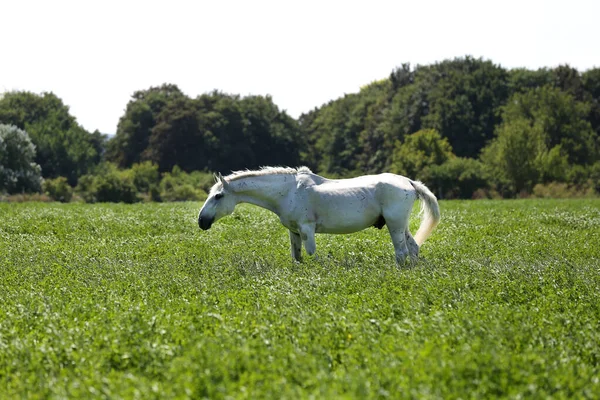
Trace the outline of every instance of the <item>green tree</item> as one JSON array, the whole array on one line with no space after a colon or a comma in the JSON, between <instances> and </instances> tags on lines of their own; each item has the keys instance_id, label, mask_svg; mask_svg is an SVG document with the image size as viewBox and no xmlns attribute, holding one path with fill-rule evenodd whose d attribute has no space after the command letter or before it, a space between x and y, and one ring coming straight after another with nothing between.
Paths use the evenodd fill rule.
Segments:
<instances>
[{"instance_id":1,"label":"green tree","mask_svg":"<svg viewBox=\"0 0 600 400\"><path fill-rule=\"evenodd\" d=\"M240 104L240 109L243 118L245 143L252 149L253 159L248 160L247 168L255 168L266 165L287 165L294 166L300 164L300 152L305 145L297 122L284 111L280 110L273 102L271 96L248 96L241 99Z\"/></svg>"},{"instance_id":2,"label":"green tree","mask_svg":"<svg viewBox=\"0 0 600 400\"><path fill-rule=\"evenodd\" d=\"M510 124L514 121L523 119L540 132L548 150L560 144L563 152L567 155L569 163L576 164L590 164L598 160L598 136L593 130L590 123L587 119L590 109L589 104L577 101L574 97L559 89L548 86L540 87L521 93L514 94L502 110L503 124Z\"/></svg>"},{"instance_id":3,"label":"green tree","mask_svg":"<svg viewBox=\"0 0 600 400\"><path fill-rule=\"evenodd\" d=\"M425 128L438 130L442 137L446 137L457 155L468 157L476 157L487 141L493 137L494 127L499 122L498 107L505 103L508 95L507 72L502 68L488 61L467 57L448 60L428 66L417 66L411 76L404 65L399 71L402 78L391 75L392 87L397 87L385 116L382 129L389 141L401 140L404 136Z\"/></svg>"},{"instance_id":4,"label":"green tree","mask_svg":"<svg viewBox=\"0 0 600 400\"><path fill-rule=\"evenodd\" d=\"M578 70L567 65L560 65L552 70L553 82L553 86L572 96L576 101L585 101L585 91L580 72Z\"/></svg>"},{"instance_id":5,"label":"green tree","mask_svg":"<svg viewBox=\"0 0 600 400\"><path fill-rule=\"evenodd\" d=\"M309 155L305 158L310 166L326 173L342 176L350 174L355 171L369 171L373 172L387 164L388 159L392 146L385 141L384 134L379 128L383 112L387 104L390 87L390 80L373 83L362 88L360 93L347 95L307 114L300 117L300 127L306 139Z\"/></svg>"},{"instance_id":6,"label":"green tree","mask_svg":"<svg viewBox=\"0 0 600 400\"><path fill-rule=\"evenodd\" d=\"M62 100L52 93L46 93L39 95L28 92L8 92L0 100L0 123L11 124L27 131L37 150L35 161L42 167L42 173L45 178L52 178L60 176L66 176L70 184L75 184L79 175L84 174L100 161L103 150L105 137L97 131L91 134L77 124L76 120L69 112L69 108L63 104Z\"/></svg>"},{"instance_id":7,"label":"green tree","mask_svg":"<svg viewBox=\"0 0 600 400\"><path fill-rule=\"evenodd\" d=\"M432 66L424 72L433 76L426 79L433 84L428 89L428 95L429 111L422 119L422 128L429 128L436 129L443 137L447 138L456 156L476 158L488 140L493 138L494 128L501 121L497 113L497 108L506 102L508 96L507 77L507 72L502 68L488 61L466 57L443 62Z\"/></svg>"},{"instance_id":8,"label":"green tree","mask_svg":"<svg viewBox=\"0 0 600 400\"><path fill-rule=\"evenodd\" d=\"M515 194L523 191L530 192L536 183L547 183L553 181L565 181L572 165L590 165L598 160L598 135L594 132L586 118L589 111L589 105L575 100L573 96L557 88L546 86L521 93L515 93L505 107L502 108L503 123L498 127L495 138L483 152L482 160L489 169L494 180L507 194Z\"/></svg>"},{"instance_id":9,"label":"green tree","mask_svg":"<svg viewBox=\"0 0 600 400\"><path fill-rule=\"evenodd\" d=\"M466 57L446 61L429 66L417 66L413 71L407 63L392 72L387 80L373 83L361 89L359 93L346 95L300 117L300 126L307 138L308 152L305 158L319 171L341 175L353 172L378 172L390 168L395 141L404 141L405 136L426 128L436 130L447 139L458 156L477 157L480 151L493 136L494 128L501 120L497 109L505 103L508 96L507 71L489 61Z\"/></svg>"},{"instance_id":10,"label":"green tree","mask_svg":"<svg viewBox=\"0 0 600 400\"><path fill-rule=\"evenodd\" d=\"M27 133L13 125L8 125L0 124L0 193L5 192L10 194L24 192L40 192L42 180L40 166L34 162L35 156L35 147L32 143Z\"/></svg>"},{"instance_id":11,"label":"green tree","mask_svg":"<svg viewBox=\"0 0 600 400\"><path fill-rule=\"evenodd\" d=\"M201 129L201 112L196 101L186 97L179 97L165 105L164 109L157 115L155 124L152 128L148 146L141 155L142 159L150 160L158 165L160 172L169 171L176 165L188 171L205 168L207 161L207 155L211 153L211 149L205 142L203 133Z\"/></svg>"},{"instance_id":12,"label":"green tree","mask_svg":"<svg viewBox=\"0 0 600 400\"><path fill-rule=\"evenodd\" d=\"M530 70L522 68L519 68L508 71L508 83L509 93L511 96L516 93L521 93L529 91L529 90L545 86L553 85L556 81L551 70L545 68L541 68L537 70Z\"/></svg>"},{"instance_id":13,"label":"green tree","mask_svg":"<svg viewBox=\"0 0 600 400\"><path fill-rule=\"evenodd\" d=\"M587 100L590 105L590 112L588 120L589 120L592 127L595 131L597 135L600 135L600 68L595 68L587 71L582 74L582 84L587 95Z\"/></svg>"},{"instance_id":14,"label":"green tree","mask_svg":"<svg viewBox=\"0 0 600 400\"><path fill-rule=\"evenodd\" d=\"M204 94L193 100L186 97L179 98L169 103L157 117L147 148L142 155L142 159L149 159L159 165L160 171L168 171L177 165L185 171L199 170L228 171L239 169L281 164L295 165L299 162L302 143L297 122L277 108L270 97L254 96L243 98L218 92Z\"/></svg>"},{"instance_id":15,"label":"green tree","mask_svg":"<svg viewBox=\"0 0 600 400\"><path fill-rule=\"evenodd\" d=\"M440 134L434 130L429 129L419 131L413 134L406 136L403 142L397 141L395 147L393 154L392 172L406 176L412 179L419 179L422 173L425 168L434 165L440 165L454 157L451 146L446 138L442 138Z\"/></svg>"},{"instance_id":16,"label":"green tree","mask_svg":"<svg viewBox=\"0 0 600 400\"><path fill-rule=\"evenodd\" d=\"M120 118L115 136L108 142L107 159L116 163L121 167L129 167L133 164L144 160L143 155L148 147L152 130L156 125L159 114L169 106L173 109L173 103L183 100L185 96L176 85L167 84L135 92L127 105L124 115Z\"/></svg>"},{"instance_id":17,"label":"green tree","mask_svg":"<svg viewBox=\"0 0 600 400\"><path fill-rule=\"evenodd\" d=\"M481 160L486 166L498 188L505 194L513 195L524 191L530 193L534 185L540 181L543 173L541 162L548 158L548 148L546 144L545 134L539 125L532 125L527 119L519 119L504 123L498 128L497 137L482 151ZM563 158L559 164L563 165L567 160ZM545 174L551 180L559 177L551 177Z\"/></svg>"}]
</instances>

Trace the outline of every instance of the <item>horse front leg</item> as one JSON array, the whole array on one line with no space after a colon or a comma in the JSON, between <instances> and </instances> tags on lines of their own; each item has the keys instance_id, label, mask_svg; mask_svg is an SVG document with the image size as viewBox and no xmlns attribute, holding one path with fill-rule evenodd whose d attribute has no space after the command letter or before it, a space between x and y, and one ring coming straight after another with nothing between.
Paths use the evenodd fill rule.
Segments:
<instances>
[{"instance_id":1,"label":"horse front leg","mask_svg":"<svg viewBox=\"0 0 600 400\"><path fill-rule=\"evenodd\" d=\"M305 248L307 252L311 256L315 254L316 250L315 232L316 226L314 223L304 224L304 225L300 226L300 234L301 238L304 243Z\"/></svg>"},{"instance_id":2,"label":"horse front leg","mask_svg":"<svg viewBox=\"0 0 600 400\"><path fill-rule=\"evenodd\" d=\"M291 245L291 255L293 260L300 262L302 258L301 252L302 250L302 240L300 234L293 232L290 229L289 234Z\"/></svg>"}]
</instances>

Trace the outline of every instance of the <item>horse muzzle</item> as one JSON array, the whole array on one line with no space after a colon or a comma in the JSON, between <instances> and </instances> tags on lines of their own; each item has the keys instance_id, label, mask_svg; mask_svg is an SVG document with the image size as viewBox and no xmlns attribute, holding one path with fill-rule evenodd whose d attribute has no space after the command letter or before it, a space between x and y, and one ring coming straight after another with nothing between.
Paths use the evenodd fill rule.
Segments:
<instances>
[{"instance_id":1,"label":"horse muzzle","mask_svg":"<svg viewBox=\"0 0 600 400\"><path fill-rule=\"evenodd\" d=\"M200 216L198 220L199 227L203 230L207 230L211 227L214 220L214 218L208 218Z\"/></svg>"}]
</instances>

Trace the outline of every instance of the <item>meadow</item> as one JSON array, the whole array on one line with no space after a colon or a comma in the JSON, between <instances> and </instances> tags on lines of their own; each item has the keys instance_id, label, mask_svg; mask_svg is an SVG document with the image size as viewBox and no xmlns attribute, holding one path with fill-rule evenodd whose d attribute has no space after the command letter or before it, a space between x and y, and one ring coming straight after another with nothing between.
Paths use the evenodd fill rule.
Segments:
<instances>
[{"instance_id":1,"label":"meadow","mask_svg":"<svg viewBox=\"0 0 600 400\"><path fill-rule=\"evenodd\" d=\"M412 268L397 268L387 230L369 229L353 235L317 235L318 260L307 258L300 264L291 262L287 232L272 213L245 205L204 233L196 226L200 203L134 204L0 204L0 393L2 398L250 398L518 398L599 398L600 392L600 200L562 200L441 201L442 222L421 249L422 260ZM416 209L411 221L413 233L418 224Z\"/></svg>"}]
</instances>

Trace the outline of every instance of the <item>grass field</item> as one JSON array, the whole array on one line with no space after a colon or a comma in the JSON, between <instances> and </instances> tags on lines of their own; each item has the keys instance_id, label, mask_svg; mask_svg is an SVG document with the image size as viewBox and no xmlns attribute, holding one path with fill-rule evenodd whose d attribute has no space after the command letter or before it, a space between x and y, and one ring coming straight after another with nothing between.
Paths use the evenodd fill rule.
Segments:
<instances>
[{"instance_id":1,"label":"grass field","mask_svg":"<svg viewBox=\"0 0 600 400\"><path fill-rule=\"evenodd\" d=\"M422 260L414 268L398 269L394 263L392 244L386 230L370 229L354 235L317 237L318 260L291 263L287 233L274 215L256 207L244 206L203 233L196 224L200 203L116 205L54 204L0 204L0 392L3 398L390 398L539 398L600 398L600 200L441 201L442 223L421 249ZM413 215L413 232L419 222Z\"/></svg>"}]
</instances>

